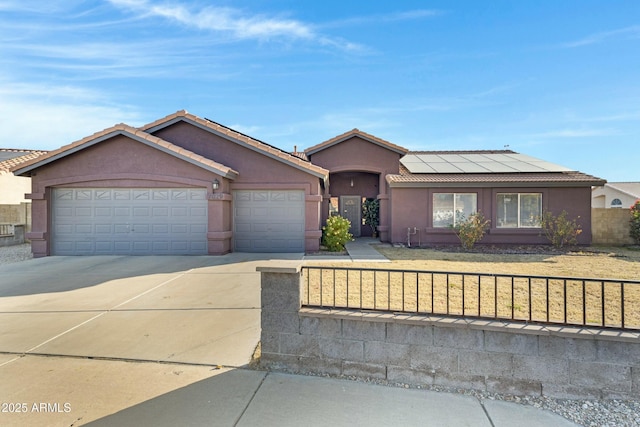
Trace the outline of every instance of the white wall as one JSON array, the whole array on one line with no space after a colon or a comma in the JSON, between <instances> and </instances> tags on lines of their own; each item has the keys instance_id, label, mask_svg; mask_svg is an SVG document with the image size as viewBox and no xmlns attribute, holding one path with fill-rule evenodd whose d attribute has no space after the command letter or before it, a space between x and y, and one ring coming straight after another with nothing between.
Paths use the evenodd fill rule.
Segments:
<instances>
[{"instance_id":1,"label":"white wall","mask_svg":"<svg viewBox=\"0 0 640 427\"><path fill-rule=\"evenodd\" d=\"M25 177L18 177L10 173L2 173L0 176L0 205L18 205L24 202L30 202L30 200L25 200L25 193L31 193L31 178Z\"/></svg>"}]
</instances>

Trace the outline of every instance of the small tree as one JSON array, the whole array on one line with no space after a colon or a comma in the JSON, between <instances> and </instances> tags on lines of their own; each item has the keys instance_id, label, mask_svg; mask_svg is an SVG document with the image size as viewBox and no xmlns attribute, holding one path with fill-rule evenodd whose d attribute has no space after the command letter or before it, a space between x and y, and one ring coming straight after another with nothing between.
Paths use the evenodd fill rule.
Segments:
<instances>
[{"instance_id":1,"label":"small tree","mask_svg":"<svg viewBox=\"0 0 640 427\"><path fill-rule=\"evenodd\" d=\"M577 223L577 219L569 220L567 212L563 210L559 215L555 216L550 212L546 212L544 213L540 222L542 230L545 236L555 248L560 248L566 245L576 245L578 236L582 233L581 225Z\"/></svg>"},{"instance_id":2,"label":"small tree","mask_svg":"<svg viewBox=\"0 0 640 427\"><path fill-rule=\"evenodd\" d=\"M336 252L344 250L345 243L352 240L352 235L349 231L351 224L349 220L340 216L332 216L327 219L326 225L322 227L323 233L323 243L329 251Z\"/></svg>"},{"instance_id":3,"label":"small tree","mask_svg":"<svg viewBox=\"0 0 640 427\"><path fill-rule=\"evenodd\" d=\"M640 198L631 206L630 211L630 235L634 240L635 244L640 245Z\"/></svg>"},{"instance_id":4,"label":"small tree","mask_svg":"<svg viewBox=\"0 0 640 427\"><path fill-rule=\"evenodd\" d=\"M463 214L460 213L456 214L456 224L452 227L456 235L461 242L462 246L465 250L471 250L475 244L481 240L489 227L490 223L490 220L485 219L484 215L479 211L470 215L469 218L465 218Z\"/></svg>"},{"instance_id":5,"label":"small tree","mask_svg":"<svg viewBox=\"0 0 640 427\"><path fill-rule=\"evenodd\" d=\"M365 224L370 226L375 237L377 232L377 228L379 224L379 201L376 199L366 199L362 206L362 213Z\"/></svg>"}]
</instances>

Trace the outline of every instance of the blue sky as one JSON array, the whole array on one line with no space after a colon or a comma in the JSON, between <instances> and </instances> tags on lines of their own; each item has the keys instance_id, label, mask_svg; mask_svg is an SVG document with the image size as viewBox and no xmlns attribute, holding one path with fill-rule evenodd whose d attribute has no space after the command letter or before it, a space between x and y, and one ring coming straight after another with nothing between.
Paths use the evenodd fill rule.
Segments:
<instances>
[{"instance_id":1,"label":"blue sky","mask_svg":"<svg viewBox=\"0 0 640 427\"><path fill-rule=\"evenodd\" d=\"M613 181L640 181L638 169L640 124L640 1L395 1L384 2L327 0L310 2L278 0L220 1L190 0L107 0L103 1L51 0L0 0L0 147L9 148L54 149L121 122L138 126L182 109L216 121L287 150L312 146L355 127L412 150L512 149Z\"/></svg>"}]
</instances>

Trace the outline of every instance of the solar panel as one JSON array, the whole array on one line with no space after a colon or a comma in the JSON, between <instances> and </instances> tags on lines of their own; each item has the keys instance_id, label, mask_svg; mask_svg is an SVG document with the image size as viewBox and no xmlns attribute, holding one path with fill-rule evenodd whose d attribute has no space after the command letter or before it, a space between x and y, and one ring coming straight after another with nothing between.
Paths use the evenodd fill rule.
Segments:
<instances>
[{"instance_id":1,"label":"solar panel","mask_svg":"<svg viewBox=\"0 0 640 427\"><path fill-rule=\"evenodd\" d=\"M509 173L520 172L524 173L539 172L565 172L574 170L569 168L529 156L517 153L497 153L493 152L475 153L455 153L430 154L424 153L408 154L401 159L402 164L412 173Z\"/></svg>"},{"instance_id":2,"label":"solar panel","mask_svg":"<svg viewBox=\"0 0 640 427\"><path fill-rule=\"evenodd\" d=\"M458 168L464 173L486 173L491 171L478 163L467 162L463 163L459 163L455 162L457 163L451 163Z\"/></svg>"}]
</instances>

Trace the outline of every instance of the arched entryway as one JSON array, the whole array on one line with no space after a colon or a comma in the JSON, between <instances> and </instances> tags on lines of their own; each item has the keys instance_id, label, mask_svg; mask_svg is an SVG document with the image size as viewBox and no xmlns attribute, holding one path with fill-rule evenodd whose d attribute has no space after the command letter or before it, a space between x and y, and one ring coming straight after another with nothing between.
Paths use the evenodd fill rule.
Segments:
<instances>
[{"instance_id":1,"label":"arched entryway","mask_svg":"<svg viewBox=\"0 0 640 427\"><path fill-rule=\"evenodd\" d=\"M350 231L355 237L373 236L373 231L370 226L365 224L362 213L362 207L365 200L370 199L375 200L380 193L379 189L380 181L380 173L375 173L352 171L331 173L329 178L330 186L330 194L328 198L328 208L326 212L322 212L324 217L332 215L338 214L350 220L352 225Z\"/></svg>"}]
</instances>

